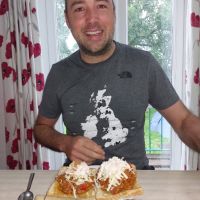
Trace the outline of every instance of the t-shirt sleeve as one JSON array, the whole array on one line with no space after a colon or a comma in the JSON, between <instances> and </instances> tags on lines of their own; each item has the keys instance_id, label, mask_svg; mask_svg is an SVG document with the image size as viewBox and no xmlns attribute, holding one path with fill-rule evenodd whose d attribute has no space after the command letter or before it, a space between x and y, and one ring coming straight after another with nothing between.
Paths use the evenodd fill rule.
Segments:
<instances>
[{"instance_id":1,"label":"t-shirt sleeve","mask_svg":"<svg viewBox=\"0 0 200 200\"><path fill-rule=\"evenodd\" d=\"M53 65L47 77L47 78L44 89L41 103L39 107L39 114L48 118L51 118L56 119L60 116L61 112L61 108L60 103L57 92L60 84L59 73L58 75L56 67L57 66Z\"/></svg>"},{"instance_id":2,"label":"t-shirt sleeve","mask_svg":"<svg viewBox=\"0 0 200 200\"><path fill-rule=\"evenodd\" d=\"M155 108L159 110L165 109L169 107L175 103L179 100L179 98L176 92L168 78L163 70L160 65L152 55L150 53L149 62L149 103Z\"/></svg>"}]
</instances>

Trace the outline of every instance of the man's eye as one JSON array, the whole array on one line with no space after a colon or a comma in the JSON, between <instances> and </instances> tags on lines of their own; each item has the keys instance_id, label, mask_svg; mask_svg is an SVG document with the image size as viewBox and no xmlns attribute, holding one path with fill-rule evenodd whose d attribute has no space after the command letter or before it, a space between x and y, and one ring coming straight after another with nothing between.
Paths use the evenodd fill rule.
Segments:
<instances>
[{"instance_id":1,"label":"man's eye","mask_svg":"<svg viewBox=\"0 0 200 200\"><path fill-rule=\"evenodd\" d=\"M76 12L80 12L84 11L84 8L83 7L79 7L74 10Z\"/></svg>"},{"instance_id":2,"label":"man's eye","mask_svg":"<svg viewBox=\"0 0 200 200\"><path fill-rule=\"evenodd\" d=\"M107 8L107 6L102 4L103 5L98 5L98 8L103 9Z\"/></svg>"}]
</instances>

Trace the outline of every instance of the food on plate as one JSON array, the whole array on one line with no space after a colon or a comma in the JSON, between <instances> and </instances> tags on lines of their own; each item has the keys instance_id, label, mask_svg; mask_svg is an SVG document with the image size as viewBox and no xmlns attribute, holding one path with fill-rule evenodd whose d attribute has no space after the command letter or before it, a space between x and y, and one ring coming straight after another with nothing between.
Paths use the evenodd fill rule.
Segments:
<instances>
[{"instance_id":1,"label":"food on plate","mask_svg":"<svg viewBox=\"0 0 200 200\"><path fill-rule=\"evenodd\" d=\"M85 199L94 199L95 193L95 183L96 169L89 168L89 166L84 162L73 162L67 167L62 167L59 171L57 176L56 177L54 182L50 188L47 194L49 196L66 197Z\"/></svg>"},{"instance_id":2,"label":"food on plate","mask_svg":"<svg viewBox=\"0 0 200 200\"><path fill-rule=\"evenodd\" d=\"M53 183L49 189L47 193L47 197L65 198L68 200L76 199L89 200L115 200L131 198L136 195L140 195L144 192L137 182L137 175L135 165L127 163L125 160L114 157L104 162L99 166L97 167L92 166L88 166L86 162L72 162L69 166L61 168L58 173Z\"/></svg>"},{"instance_id":3,"label":"food on plate","mask_svg":"<svg viewBox=\"0 0 200 200\"><path fill-rule=\"evenodd\" d=\"M99 185L99 189L97 190L96 199L100 200L107 199L111 199L113 200L123 198L127 198L136 195L142 194L143 192L142 188L138 185L137 180L136 168L135 165L127 163L127 162L117 157L114 157L104 162L100 165L99 171L98 169L96 180L97 178L97 184Z\"/></svg>"}]
</instances>

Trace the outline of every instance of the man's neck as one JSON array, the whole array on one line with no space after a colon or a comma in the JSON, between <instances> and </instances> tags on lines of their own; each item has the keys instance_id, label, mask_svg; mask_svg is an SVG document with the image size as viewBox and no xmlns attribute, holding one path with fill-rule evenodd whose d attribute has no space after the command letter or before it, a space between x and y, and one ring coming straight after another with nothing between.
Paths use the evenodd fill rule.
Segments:
<instances>
[{"instance_id":1,"label":"man's neck","mask_svg":"<svg viewBox=\"0 0 200 200\"><path fill-rule=\"evenodd\" d=\"M106 60L111 57L116 47L115 43L113 41L111 47L106 53L102 55L96 56L88 55L84 53L80 50L81 58L85 63L93 64L102 62Z\"/></svg>"}]
</instances>

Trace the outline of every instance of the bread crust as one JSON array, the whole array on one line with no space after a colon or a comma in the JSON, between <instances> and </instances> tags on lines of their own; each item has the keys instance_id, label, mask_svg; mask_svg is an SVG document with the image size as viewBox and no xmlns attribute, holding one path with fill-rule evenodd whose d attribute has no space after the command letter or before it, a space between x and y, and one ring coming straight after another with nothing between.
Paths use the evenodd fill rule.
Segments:
<instances>
[{"instance_id":1,"label":"bread crust","mask_svg":"<svg viewBox=\"0 0 200 200\"><path fill-rule=\"evenodd\" d=\"M123 191L119 193L115 194L114 195L108 192L103 191L99 188L97 189L96 196L96 200L118 200L125 199L130 198L128 199L135 198L133 197L137 195L141 195L143 194L143 190L139 184L137 182L133 187L132 189Z\"/></svg>"}]
</instances>

